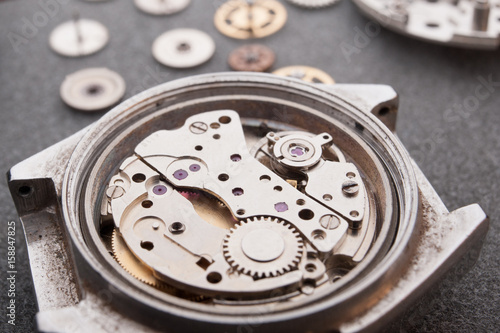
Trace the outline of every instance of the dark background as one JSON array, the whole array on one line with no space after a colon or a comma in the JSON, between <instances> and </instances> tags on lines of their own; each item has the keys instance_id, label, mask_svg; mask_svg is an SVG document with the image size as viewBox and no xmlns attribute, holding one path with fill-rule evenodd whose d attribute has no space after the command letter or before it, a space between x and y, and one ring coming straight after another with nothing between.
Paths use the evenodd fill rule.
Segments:
<instances>
[{"instance_id":1,"label":"dark background","mask_svg":"<svg viewBox=\"0 0 500 333\"><path fill-rule=\"evenodd\" d=\"M413 40L382 29L378 34L372 23L361 15L351 2L344 0L338 5L323 10L307 10L285 3L289 17L286 25L280 32L258 41L274 49L278 58L273 69L290 65L309 65L318 67L331 74L338 83L378 83L392 85L400 94L401 103L397 133L450 210L478 201L491 219L491 225L482 254L475 267L460 280L450 276L434 291L435 299L414 306L386 331L415 332L495 332L500 328L500 268L498 256L500 231L498 197L500 193L500 134L500 86L467 112L455 106L469 102L479 84L479 77L500 82L500 51L478 51L444 47ZM9 33L20 34L25 21L34 22L43 10L40 4L53 1L19 1L0 1L0 171L7 172L10 167L99 119L102 113L82 113L65 107L59 96L59 87L66 75L83 68L105 66L121 74L127 82L127 97L162 82L195 74L229 70L226 60L230 50L249 42L230 39L220 34L213 25L213 14L223 0L194 0L186 10L173 16L153 17L138 11L131 1L112 1L97 3L72 0L60 0L48 22L39 21L38 31L15 50L8 39ZM216 53L209 62L197 68L186 70L169 69L156 63L150 52L153 40L164 31L180 27L191 27L207 31L217 43ZM110 31L110 43L100 53L77 59L63 58L52 52L48 44L48 35L54 27L70 18L73 10L78 10L83 18L95 19L105 24ZM14 332L32 332L36 309L27 256L20 225L17 221L17 325ZM0 213L1 331L11 330L5 323L7 222L18 218L4 179L0 184ZM359 33L367 27L372 29L372 37L360 44ZM358 48L348 59L343 51L347 45Z\"/></svg>"}]
</instances>

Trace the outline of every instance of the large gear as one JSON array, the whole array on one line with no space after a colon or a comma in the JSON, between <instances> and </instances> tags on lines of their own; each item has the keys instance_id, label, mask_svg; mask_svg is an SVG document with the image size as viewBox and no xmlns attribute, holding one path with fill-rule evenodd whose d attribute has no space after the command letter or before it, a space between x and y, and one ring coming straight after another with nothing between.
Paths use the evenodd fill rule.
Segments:
<instances>
[{"instance_id":1,"label":"large gear","mask_svg":"<svg viewBox=\"0 0 500 333\"><path fill-rule=\"evenodd\" d=\"M128 273L140 281L146 284L150 285L159 289L165 289L167 286L163 283L154 277L152 271L142 264L130 250L122 237L118 233L116 229L114 229L112 235L111 244L114 258Z\"/></svg>"},{"instance_id":2,"label":"large gear","mask_svg":"<svg viewBox=\"0 0 500 333\"><path fill-rule=\"evenodd\" d=\"M223 250L225 258L235 271L258 278L272 277L281 275L296 268L302 257L304 246L302 238L296 229L290 224L281 220L261 217L246 220L241 222L231 229L224 239L223 246Z\"/></svg>"},{"instance_id":3,"label":"large gear","mask_svg":"<svg viewBox=\"0 0 500 333\"><path fill-rule=\"evenodd\" d=\"M286 0L289 2L300 7L313 9L322 8L338 3L341 0Z\"/></svg>"},{"instance_id":4,"label":"large gear","mask_svg":"<svg viewBox=\"0 0 500 333\"><path fill-rule=\"evenodd\" d=\"M114 258L126 272L138 280L146 284L168 293L171 294L194 301L199 302L204 301L206 297L185 292L182 292L176 289L162 281L157 279L153 274L153 272L144 265L140 261L129 249L124 239L118 233L117 229L114 229L112 234L111 243Z\"/></svg>"}]
</instances>

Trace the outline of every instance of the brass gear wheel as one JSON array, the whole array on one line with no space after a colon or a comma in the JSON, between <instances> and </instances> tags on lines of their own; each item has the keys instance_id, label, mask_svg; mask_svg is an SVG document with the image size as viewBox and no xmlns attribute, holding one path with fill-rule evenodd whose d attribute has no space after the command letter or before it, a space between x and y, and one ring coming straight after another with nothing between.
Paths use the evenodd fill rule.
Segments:
<instances>
[{"instance_id":1,"label":"brass gear wheel","mask_svg":"<svg viewBox=\"0 0 500 333\"><path fill-rule=\"evenodd\" d=\"M241 273L249 275L255 278L262 278L278 276L283 274L296 268L302 257L304 248L303 240L297 230L290 224L280 219L259 217L242 221L229 231L223 242L223 252L226 259L233 269Z\"/></svg>"},{"instance_id":2,"label":"brass gear wheel","mask_svg":"<svg viewBox=\"0 0 500 333\"><path fill-rule=\"evenodd\" d=\"M205 296L192 294L178 290L162 281L155 278L151 270L150 270L136 258L134 254L129 249L125 241L118 233L117 229L114 229L112 235L111 244L114 258L122 267L126 271L135 278L142 282L158 289L164 292L197 302L202 302L207 299Z\"/></svg>"},{"instance_id":3,"label":"brass gear wheel","mask_svg":"<svg viewBox=\"0 0 500 333\"><path fill-rule=\"evenodd\" d=\"M155 278L151 270L150 270L136 258L136 256L131 252L123 238L119 235L117 230L115 229L112 234L111 244L114 258L128 273L140 281L144 283L159 289L164 289L169 287L159 280Z\"/></svg>"}]
</instances>

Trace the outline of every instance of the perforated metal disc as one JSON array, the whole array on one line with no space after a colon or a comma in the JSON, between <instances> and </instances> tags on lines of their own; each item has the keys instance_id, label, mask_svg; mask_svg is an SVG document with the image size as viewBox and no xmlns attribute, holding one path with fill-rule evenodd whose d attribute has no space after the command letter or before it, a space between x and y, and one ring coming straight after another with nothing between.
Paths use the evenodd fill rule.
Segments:
<instances>
[{"instance_id":1,"label":"perforated metal disc","mask_svg":"<svg viewBox=\"0 0 500 333\"><path fill-rule=\"evenodd\" d=\"M275 58L275 53L268 47L264 45L258 44L252 44L248 45L244 45L236 49L231 52L228 58L228 62L230 66L233 70L240 71L248 71L263 72L267 70L274 64Z\"/></svg>"},{"instance_id":2,"label":"perforated metal disc","mask_svg":"<svg viewBox=\"0 0 500 333\"><path fill-rule=\"evenodd\" d=\"M284 26L287 20L287 13L286 9L280 2L273 0L255 0L251 1L241 0L230 0L220 6L217 11L214 17L214 23L217 29L223 34L229 37L240 39L261 38L268 36L277 32Z\"/></svg>"},{"instance_id":3,"label":"perforated metal disc","mask_svg":"<svg viewBox=\"0 0 500 333\"><path fill-rule=\"evenodd\" d=\"M120 75L106 68L88 68L76 72L67 76L61 85L60 92L61 97L66 104L73 108L83 111L99 111L110 107L118 103L125 93L125 82Z\"/></svg>"},{"instance_id":4,"label":"perforated metal disc","mask_svg":"<svg viewBox=\"0 0 500 333\"><path fill-rule=\"evenodd\" d=\"M109 36L107 28L102 24L96 21L85 19L76 20L66 22L56 27L52 32L49 39L50 46L58 54L69 57L77 57L92 54L102 49L109 42Z\"/></svg>"},{"instance_id":5,"label":"perforated metal disc","mask_svg":"<svg viewBox=\"0 0 500 333\"><path fill-rule=\"evenodd\" d=\"M190 4L191 0L133 0L137 8L146 13L153 15L168 15L173 14L179 12L183 10Z\"/></svg>"},{"instance_id":6,"label":"perforated metal disc","mask_svg":"<svg viewBox=\"0 0 500 333\"><path fill-rule=\"evenodd\" d=\"M152 53L156 60L166 66L177 68L188 68L197 66L209 60L213 55L215 51L215 44L212 38L207 34L201 31L194 29L174 29L166 32L158 37L154 42L152 48Z\"/></svg>"}]
</instances>

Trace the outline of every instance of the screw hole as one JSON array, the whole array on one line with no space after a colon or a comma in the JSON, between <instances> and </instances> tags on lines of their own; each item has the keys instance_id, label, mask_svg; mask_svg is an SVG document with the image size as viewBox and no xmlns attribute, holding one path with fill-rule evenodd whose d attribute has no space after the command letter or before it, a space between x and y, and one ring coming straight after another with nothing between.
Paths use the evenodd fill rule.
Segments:
<instances>
[{"instance_id":1,"label":"screw hole","mask_svg":"<svg viewBox=\"0 0 500 333\"><path fill-rule=\"evenodd\" d=\"M185 230L185 226L183 223L179 222L173 222L169 227L169 231L174 234L180 234L184 232Z\"/></svg>"},{"instance_id":2,"label":"screw hole","mask_svg":"<svg viewBox=\"0 0 500 333\"><path fill-rule=\"evenodd\" d=\"M140 245L142 248L147 250L150 251L154 248L154 244L152 242L148 241L141 241Z\"/></svg>"},{"instance_id":3,"label":"screw hole","mask_svg":"<svg viewBox=\"0 0 500 333\"><path fill-rule=\"evenodd\" d=\"M261 181L264 182L269 182L271 179L271 177L267 175L262 175L260 178Z\"/></svg>"},{"instance_id":4,"label":"screw hole","mask_svg":"<svg viewBox=\"0 0 500 333\"><path fill-rule=\"evenodd\" d=\"M310 263L306 265L305 268L306 271L311 273L315 271L317 267L316 266L315 264Z\"/></svg>"},{"instance_id":5,"label":"screw hole","mask_svg":"<svg viewBox=\"0 0 500 333\"><path fill-rule=\"evenodd\" d=\"M18 193L20 196L25 198L30 196L32 194L33 190L34 189L30 186L22 186L18 188Z\"/></svg>"},{"instance_id":6,"label":"screw hole","mask_svg":"<svg viewBox=\"0 0 500 333\"><path fill-rule=\"evenodd\" d=\"M149 200L146 200L142 202L142 207L147 208L151 208L153 206L153 202Z\"/></svg>"},{"instance_id":7,"label":"screw hole","mask_svg":"<svg viewBox=\"0 0 500 333\"><path fill-rule=\"evenodd\" d=\"M316 240L324 240L326 237L326 233L322 230L317 229L312 232L312 238Z\"/></svg>"},{"instance_id":8,"label":"screw hole","mask_svg":"<svg viewBox=\"0 0 500 333\"><path fill-rule=\"evenodd\" d=\"M229 124L231 122L231 118L227 116L223 116L219 118L219 122L223 124Z\"/></svg>"},{"instance_id":9,"label":"screw hole","mask_svg":"<svg viewBox=\"0 0 500 333\"><path fill-rule=\"evenodd\" d=\"M299 217L304 220L311 220L314 216L314 212L312 210L308 209L304 209L299 212Z\"/></svg>"},{"instance_id":10,"label":"screw hole","mask_svg":"<svg viewBox=\"0 0 500 333\"><path fill-rule=\"evenodd\" d=\"M237 162L241 161L242 157L241 159L241 155L237 154L232 154L234 155L231 155L230 159L232 160L230 161Z\"/></svg>"},{"instance_id":11,"label":"screw hole","mask_svg":"<svg viewBox=\"0 0 500 333\"><path fill-rule=\"evenodd\" d=\"M137 183L140 183L145 181L146 180L146 176L145 175L141 173L138 173L133 175L132 180Z\"/></svg>"},{"instance_id":12,"label":"screw hole","mask_svg":"<svg viewBox=\"0 0 500 333\"><path fill-rule=\"evenodd\" d=\"M351 211L350 214L351 217L355 218L359 216L359 212L357 211Z\"/></svg>"},{"instance_id":13,"label":"screw hole","mask_svg":"<svg viewBox=\"0 0 500 333\"><path fill-rule=\"evenodd\" d=\"M244 194L244 190L241 188L234 188L232 191L233 195L236 196L240 196Z\"/></svg>"},{"instance_id":14,"label":"screw hole","mask_svg":"<svg viewBox=\"0 0 500 333\"><path fill-rule=\"evenodd\" d=\"M352 172L348 172L346 175L347 177L351 179L356 177L356 174Z\"/></svg>"},{"instance_id":15,"label":"screw hole","mask_svg":"<svg viewBox=\"0 0 500 333\"><path fill-rule=\"evenodd\" d=\"M212 272L207 275L207 281L210 283L215 284L219 283L222 279L222 275L220 273L216 272Z\"/></svg>"},{"instance_id":16,"label":"screw hole","mask_svg":"<svg viewBox=\"0 0 500 333\"><path fill-rule=\"evenodd\" d=\"M378 112L379 116L384 116L388 114L389 114L390 110L388 107L385 107L381 108Z\"/></svg>"},{"instance_id":17,"label":"screw hole","mask_svg":"<svg viewBox=\"0 0 500 333\"><path fill-rule=\"evenodd\" d=\"M333 198L330 194L326 194L324 195L323 196L323 200L327 201L331 201Z\"/></svg>"},{"instance_id":18,"label":"screw hole","mask_svg":"<svg viewBox=\"0 0 500 333\"><path fill-rule=\"evenodd\" d=\"M222 181L227 181L229 179L229 175L222 173L224 174L220 174L218 177L219 180Z\"/></svg>"}]
</instances>

